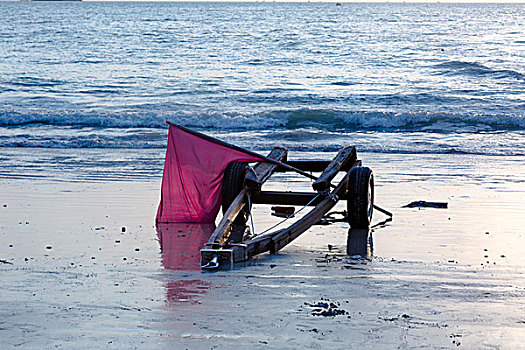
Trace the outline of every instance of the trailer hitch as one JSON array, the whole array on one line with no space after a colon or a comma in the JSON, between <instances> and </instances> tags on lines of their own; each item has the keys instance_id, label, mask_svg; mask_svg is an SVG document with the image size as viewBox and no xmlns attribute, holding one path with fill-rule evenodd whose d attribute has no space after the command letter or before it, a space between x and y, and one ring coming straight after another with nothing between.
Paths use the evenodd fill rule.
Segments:
<instances>
[{"instance_id":1,"label":"trailer hitch","mask_svg":"<svg viewBox=\"0 0 525 350\"><path fill-rule=\"evenodd\" d=\"M208 245L203 249L201 249L201 267L206 270L227 269L233 268L235 263L246 261L248 260L247 247L245 244L237 243L230 243L228 244L222 244Z\"/></svg>"},{"instance_id":2,"label":"trailer hitch","mask_svg":"<svg viewBox=\"0 0 525 350\"><path fill-rule=\"evenodd\" d=\"M202 269L208 269L213 270L211 269L216 269L219 267L218 256L216 255L214 255L210 261L206 264L201 266Z\"/></svg>"}]
</instances>

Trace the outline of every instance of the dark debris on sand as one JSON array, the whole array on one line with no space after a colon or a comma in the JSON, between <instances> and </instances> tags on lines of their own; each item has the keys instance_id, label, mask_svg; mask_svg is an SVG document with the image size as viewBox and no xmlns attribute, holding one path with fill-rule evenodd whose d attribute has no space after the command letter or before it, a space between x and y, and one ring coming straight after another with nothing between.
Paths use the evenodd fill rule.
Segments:
<instances>
[{"instance_id":1,"label":"dark debris on sand","mask_svg":"<svg viewBox=\"0 0 525 350\"><path fill-rule=\"evenodd\" d=\"M336 302L332 302L328 299L324 299L322 298L320 302L314 303L303 303L307 306L313 308L312 312L311 312L313 316L334 317L340 315L348 315L348 312L345 310L340 308L340 303Z\"/></svg>"},{"instance_id":2,"label":"dark debris on sand","mask_svg":"<svg viewBox=\"0 0 525 350\"><path fill-rule=\"evenodd\" d=\"M403 208L436 208L447 209L448 207L448 203L446 202L432 202L421 200L417 201L414 201L408 204L403 206Z\"/></svg>"}]
</instances>

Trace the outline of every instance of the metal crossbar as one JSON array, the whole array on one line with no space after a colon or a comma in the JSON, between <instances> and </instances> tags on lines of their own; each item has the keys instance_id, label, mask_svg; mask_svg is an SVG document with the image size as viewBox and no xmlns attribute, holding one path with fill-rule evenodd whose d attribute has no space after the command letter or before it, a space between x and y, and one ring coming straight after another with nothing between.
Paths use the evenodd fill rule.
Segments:
<instances>
[{"instance_id":1,"label":"metal crossbar","mask_svg":"<svg viewBox=\"0 0 525 350\"><path fill-rule=\"evenodd\" d=\"M271 227L258 234L254 234L253 238L254 237L261 235L279 226L283 223L292 218L297 214L316 200L321 194L320 193L318 194L304 206L297 211L291 214L290 215Z\"/></svg>"}]
</instances>

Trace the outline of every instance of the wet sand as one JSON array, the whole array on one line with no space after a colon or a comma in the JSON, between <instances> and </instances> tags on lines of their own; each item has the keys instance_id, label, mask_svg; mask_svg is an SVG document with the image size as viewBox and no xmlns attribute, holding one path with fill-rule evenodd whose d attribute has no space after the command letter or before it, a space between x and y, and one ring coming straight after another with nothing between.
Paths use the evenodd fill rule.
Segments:
<instances>
[{"instance_id":1,"label":"wet sand","mask_svg":"<svg viewBox=\"0 0 525 350\"><path fill-rule=\"evenodd\" d=\"M4 348L42 349L53 348L223 349L234 348L286 349L401 348L525 348L525 201L525 159L460 155L403 155L359 154L376 173L376 203L395 213L393 221L372 231L369 259L346 255L348 224L314 227L276 255L263 255L232 270L204 273L198 267L198 246L205 238L194 228L178 228L160 244L154 224L160 185L160 176L144 176L133 182L129 176L108 174L108 178L85 179L81 172L115 172L115 168L78 169L78 179L74 169L61 176L60 167L45 171L43 176L31 176L31 160L21 165L18 175L11 167L0 179L0 334ZM267 188L294 189L309 185L296 177L279 174ZM270 216L268 206L254 207L256 233L279 219ZM448 201L449 209L408 209L401 206L415 200ZM126 157L140 159L143 151L129 151ZM384 216L375 212L376 223ZM17 150L10 150L6 154L17 156ZM118 159L111 149L108 158ZM189 244L181 251L181 242Z\"/></svg>"}]
</instances>

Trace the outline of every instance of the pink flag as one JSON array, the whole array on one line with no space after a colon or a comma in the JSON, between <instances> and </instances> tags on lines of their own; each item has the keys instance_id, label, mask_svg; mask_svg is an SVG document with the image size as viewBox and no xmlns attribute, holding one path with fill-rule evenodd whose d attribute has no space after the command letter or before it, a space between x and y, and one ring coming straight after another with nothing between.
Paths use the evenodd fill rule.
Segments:
<instances>
[{"instance_id":1,"label":"pink flag","mask_svg":"<svg viewBox=\"0 0 525 350\"><path fill-rule=\"evenodd\" d=\"M167 149L162 182L161 199L157 214L156 222L201 223L214 223L221 204L221 189L224 172L229 163L233 161L255 162L264 160L251 155L225 146L189 133L170 123L169 128Z\"/></svg>"}]
</instances>

